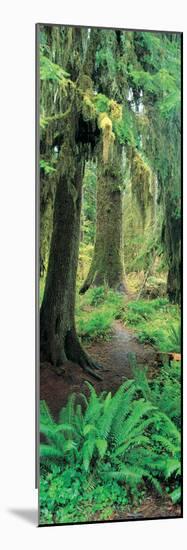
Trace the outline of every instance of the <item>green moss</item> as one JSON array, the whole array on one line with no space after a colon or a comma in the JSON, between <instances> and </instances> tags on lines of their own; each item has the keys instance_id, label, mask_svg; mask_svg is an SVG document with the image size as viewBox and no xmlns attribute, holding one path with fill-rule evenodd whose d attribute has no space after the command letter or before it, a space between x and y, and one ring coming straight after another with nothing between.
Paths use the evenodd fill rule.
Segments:
<instances>
[{"instance_id":1,"label":"green moss","mask_svg":"<svg viewBox=\"0 0 187 550\"><path fill-rule=\"evenodd\" d=\"M150 169L147 163L143 159L141 155L135 150L132 157L131 172L131 176L132 192L136 199L142 215L143 222L145 222L146 214L146 210L150 202L152 197L151 192L151 178L152 174Z\"/></svg>"}]
</instances>

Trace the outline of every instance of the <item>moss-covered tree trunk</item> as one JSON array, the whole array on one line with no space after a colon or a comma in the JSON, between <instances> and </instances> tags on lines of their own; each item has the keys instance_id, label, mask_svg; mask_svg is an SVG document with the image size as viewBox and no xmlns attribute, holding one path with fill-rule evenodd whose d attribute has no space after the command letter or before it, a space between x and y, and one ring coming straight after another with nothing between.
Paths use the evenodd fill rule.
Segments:
<instances>
[{"instance_id":1,"label":"moss-covered tree trunk","mask_svg":"<svg viewBox=\"0 0 187 550\"><path fill-rule=\"evenodd\" d=\"M83 367L85 371L100 379L99 375L95 373L95 369L100 367L85 353L80 343L76 332L75 321L76 275L77 274L80 228L82 182L84 170L84 160L85 152L88 148L91 129L81 116L82 96L80 89L81 76L92 70L92 59L95 50L94 41L89 40L89 47L84 45L85 37L88 42L88 29L68 28L57 36L61 43L61 47L63 54L62 58L56 59L68 72L75 84L69 85L60 105L60 113L67 113L66 118L60 123L53 127L53 136L52 145L54 145L55 132L58 138L58 146L60 150L57 170L58 174L54 204L53 225L46 281L40 316L40 345L41 361L47 360L56 367L56 371L61 372L61 366L68 360L74 361ZM49 29L49 38L56 40L56 36Z\"/></svg>"},{"instance_id":2,"label":"moss-covered tree trunk","mask_svg":"<svg viewBox=\"0 0 187 550\"><path fill-rule=\"evenodd\" d=\"M64 362L71 360L78 363L88 372L92 372L91 368L97 367L84 351L76 334L74 309L75 311L76 278L78 258L80 227L81 195L83 172L83 162L75 145L74 136L68 142L67 138L62 148L62 167L59 174L59 179L57 185L54 208L53 229L46 282L43 301L41 306L40 329L40 340L41 360L47 360L56 367L61 367ZM73 123L71 120L71 134Z\"/></svg>"},{"instance_id":3,"label":"moss-covered tree trunk","mask_svg":"<svg viewBox=\"0 0 187 550\"><path fill-rule=\"evenodd\" d=\"M55 179L44 177L46 178L41 178L40 191L40 276L44 278L47 271L48 258L50 247L50 243L52 231L53 215L54 200L55 190Z\"/></svg>"},{"instance_id":4,"label":"moss-covered tree trunk","mask_svg":"<svg viewBox=\"0 0 187 550\"><path fill-rule=\"evenodd\" d=\"M119 147L115 145L113 151L113 156L107 164L103 163L103 159L99 156L97 187L97 208L96 231L96 236L93 257L89 272L79 293L85 293L92 284L98 286L106 284L111 288L123 292L127 292L127 288L125 280L125 275L123 255L123 203L121 186L123 181L122 170L122 161Z\"/></svg>"}]
</instances>

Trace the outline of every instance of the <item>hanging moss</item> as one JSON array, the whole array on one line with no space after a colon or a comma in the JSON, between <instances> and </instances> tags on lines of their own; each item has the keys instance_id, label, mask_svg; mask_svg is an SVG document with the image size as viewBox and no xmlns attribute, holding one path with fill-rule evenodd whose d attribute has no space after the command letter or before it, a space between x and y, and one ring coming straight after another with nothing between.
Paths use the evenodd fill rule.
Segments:
<instances>
[{"instance_id":1,"label":"hanging moss","mask_svg":"<svg viewBox=\"0 0 187 550\"><path fill-rule=\"evenodd\" d=\"M79 78L78 84L79 88L79 89L86 93L86 92L89 93L93 94L93 83L91 79L88 75L84 74Z\"/></svg>"},{"instance_id":2,"label":"hanging moss","mask_svg":"<svg viewBox=\"0 0 187 550\"><path fill-rule=\"evenodd\" d=\"M151 183L152 173L150 168L137 151L133 151L132 155L131 168L131 184L132 192L135 197L141 213L142 217L143 225L145 224L146 214L146 210L150 203L152 197L151 192Z\"/></svg>"},{"instance_id":3,"label":"hanging moss","mask_svg":"<svg viewBox=\"0 0 187 550\"><path fill-rule=\"evenodd\" d=\"M95 120L96 116L96 110L92 100L90 94L87 90L83 97L82 107L82 111L83 117L85 121L90 120Z\"/></svg>"},{"instance_id":4,"label":"hanging moss","mask_svg":"<svg viewBox=\"0 0 187 550\"><path fill-rule=\"evenodd\" d=\"M112 122L107 113L100 113L98 119L98 124L102 131L103 149L103 161L105 165L108 162L109 158L110 149L112 148L114 142L115 136L112 130Z\"/></svg>"},{"instance_id":5,"label":"hanging moss","mask_svg":"<svg viewBox=\"0 0 187 550\"><path fill-rule=\"evenodd\" d=\"M110 115L112 120L115 121L121 121L122 119L122 105L118 103L112 99L112 100L109 101Z\"/></svg>"}]
</instances>

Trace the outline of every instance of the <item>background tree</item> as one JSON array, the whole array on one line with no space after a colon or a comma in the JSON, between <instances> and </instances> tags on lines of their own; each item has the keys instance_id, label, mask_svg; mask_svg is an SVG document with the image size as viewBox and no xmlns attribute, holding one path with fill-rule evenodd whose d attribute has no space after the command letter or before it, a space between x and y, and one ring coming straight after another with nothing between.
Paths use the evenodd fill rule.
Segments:
<instances>
[{"instance_id":1,"label":"background tree","mask_svg":"<svg viewBox=\"0 0 187 550\"><path fill-rule=\"evenodd\" d=\"M122 292L127 292L125 277L124 262L123 239L123 202L122 191L124 182L123 177L123 172L122 153L121 146L114 144L112 148L112 152L110 160L105 164L101 155L98 161L97 184L97 207L96 230L96 236L92 260L89 272L83 285L80 290L80 293L84 293L92 284L99 286L106 284L109 288L113 288Z\"/></svg>"},{"instance_id":2,"label":"background tree","mask_svg":"<svg viewBox=\"0 0 187 550\"><path fill-rule=\"evenodd\" d=\"M181 39L180 34L150 33L134 33L134 46L138 63L136 68L131 65L129 72L132 78L132 87L139 99L142 92L147 121L141 134L144 148L149 158L149 161L158 177L159 198L163 205L164 212L162 238L167 260L168 268L167 290L170 301L180 301L181 261L181 210L180 206L181 172L181 137L180 133L181 123L181 100L180 95L181 85L180 81L181 75Z\"/></svg>"}]
</instances>

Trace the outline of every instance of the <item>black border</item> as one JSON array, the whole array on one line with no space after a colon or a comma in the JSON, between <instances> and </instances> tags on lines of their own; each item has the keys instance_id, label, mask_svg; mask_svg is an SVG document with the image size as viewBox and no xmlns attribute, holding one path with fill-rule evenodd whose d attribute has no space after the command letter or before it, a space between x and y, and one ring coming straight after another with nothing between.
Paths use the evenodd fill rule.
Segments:
<instances>
[{"instance_id":1,"label":"black border","mask_svg":"<svg viewBox=\"0 0 187 550\"><path fill-rule=\"evenodd\" d=\"M184 481L183 476L184 472L183 465L183 31L144 29L137 29L117 27L60 23L53 23L39 22L35 24L35 343L35 437L35 487L38 491L38 523L37 527L51 527L83 525L107 524L146 521L181 519L184 517L183 512L183 483ZM181 514L178 516L164 516L145 518L136 518L108 520L102 520L66 523L42 524L39 523L40 515L40 497L39 481L40 477L39 454L39 446L40 442L39 431L39 407L40 387L39 348L40 344L39 333L39 250L40 228L40 178L39 174L40 142L39 112L40 98L39 61L39 38L40 26L46 26L90 28L105 30L120 30L130 32L143 32L180 34L181 40L181 470L182 474L181 479Z\"/></svg>"}]
</instances>

